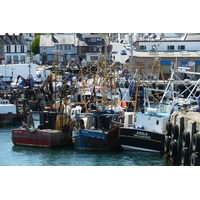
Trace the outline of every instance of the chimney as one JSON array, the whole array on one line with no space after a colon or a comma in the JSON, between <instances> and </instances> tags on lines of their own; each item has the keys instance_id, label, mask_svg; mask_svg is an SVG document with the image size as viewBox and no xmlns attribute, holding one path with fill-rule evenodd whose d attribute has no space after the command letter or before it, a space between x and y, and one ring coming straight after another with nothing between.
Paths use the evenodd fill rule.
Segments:
<instances>
[{"instance_id":1,"label":"chimney","mask_svg":"<svg viewBox=\"0 0 200 200\"><path fill-rule=\"evenodd\" d=\"M21 40L22 38L22 34L21 32L18 36L18 40Z\"/></svg>"},{"instance_id":2,"label":"chimney","mask_svg":"<svg viewBox=\"0 0 200 200\"><path fill-rule=\"evenodd\" d=\"M15 34L13 33L12 37L12 41L16 40L15 39Z\"/></svg>"},{"instance_id":3,"label":"chimney","mask_svg":"<svg viewBox=\"0 0 200 200\"><path fill-rule=\"evenodd\" d=\"M76 36L79 40L81 38L82 34L80 33L76 33Z\"/></svg>"},{"instance_id":4,"label":"chimney","mask_svg":"<svg viewBox=\"0 0 200 200\"><path fill-rule=\"evenodd\" d=\"M4 40L7 40L9 35L7 32L4 36Z\"/></svg>"}]
</instances>

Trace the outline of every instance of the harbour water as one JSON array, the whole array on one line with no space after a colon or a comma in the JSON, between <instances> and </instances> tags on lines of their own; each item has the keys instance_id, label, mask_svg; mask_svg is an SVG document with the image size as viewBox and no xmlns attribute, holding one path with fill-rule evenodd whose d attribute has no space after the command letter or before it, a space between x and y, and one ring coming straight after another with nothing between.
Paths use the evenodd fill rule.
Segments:
<instances>
[{"instance_id":1,"label":"harbour water","mask_svg":"<svg viewBox=\"0 0 200 200\"><path fill-rule=\"evenodd\" d=\"M8 127L0 127L0 166L166 166L165 162L162 158L162 154L156 153L143 152L129 151L91 151L77 150L72 147L46 148L35 147L19 146L14 146L12 142L11 135L12 129L17 127L10 126Z\"/></svg>"}]
</instances>

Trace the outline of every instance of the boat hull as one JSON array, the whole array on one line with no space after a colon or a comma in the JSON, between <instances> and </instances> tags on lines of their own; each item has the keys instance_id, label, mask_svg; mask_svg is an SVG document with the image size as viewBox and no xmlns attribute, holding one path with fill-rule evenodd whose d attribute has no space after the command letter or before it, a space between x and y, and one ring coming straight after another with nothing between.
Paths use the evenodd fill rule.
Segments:
<instances>
[{"instance_id":1,"label":"boat hull","mask_svg":"<svg viewBox=\"0 0 200 200\"><path fill-rule=\"evenodd\" d=\"M12 132L12 141L14 145L32 146L43 147L50 147L65 146L72 145L72 139L70 134L69 133L65 133L57 130L47 129L43 130L35 129L29 130L31 129L20 128L22 129L13 129Z\"/></svg>"},{"instance_id":2,"label":"boat hull","mask_svg":"<svg viewBox=\"0 0 200 200\"><path fill-rule=\"evenodd\" d=\"M121 148L118 137L119 135L119 129L120 128L116 127L110 131L106 132L101 131L97 130L79 130L73 133L73 139L74 147L78 149L91 150L114 150L121 149Z\"/></svg>"},{"instance_id":3,"label":"boat hull","mask_svg":"<svg viewBox=\"0 0 200 200\"><path fill-rule=\"evenodd\" d=\"M8 113L6 114L0 114L0 124L6 125L9 124L21 124L22 120L23 122L24 114L16 114Z\"/></svg>"},{"instance_id":4,"label":"boat hull","mask_svg":"<svg viewBox=\"0 0 200 200\"><path fill-rule=\"evenodd\" d=\"M146 131L142 129L126 128L120 127L120 129L119 140L121 145L124 150L137 150L144 151L157 152L161 152L163 151L164 135L158 133Z\"/></svg>"}]
</instances>

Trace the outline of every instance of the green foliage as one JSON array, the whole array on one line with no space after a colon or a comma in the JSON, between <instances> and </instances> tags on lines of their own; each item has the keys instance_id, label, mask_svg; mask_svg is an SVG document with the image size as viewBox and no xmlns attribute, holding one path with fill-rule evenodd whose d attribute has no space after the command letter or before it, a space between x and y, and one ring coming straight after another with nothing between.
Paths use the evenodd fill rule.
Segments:
<instances>
[{"instance_id":1,"label":"green foliage","mask_svg":"<svg viewBox=\"0 0 200 200\"><path fill-rule=\"evenodd\" d=\"M40 40L40 36L36 36L34 40L31 45L31 50L33 53L33 55L39 54L40 50L39 46Z\"/></svg>"}]
</instances>

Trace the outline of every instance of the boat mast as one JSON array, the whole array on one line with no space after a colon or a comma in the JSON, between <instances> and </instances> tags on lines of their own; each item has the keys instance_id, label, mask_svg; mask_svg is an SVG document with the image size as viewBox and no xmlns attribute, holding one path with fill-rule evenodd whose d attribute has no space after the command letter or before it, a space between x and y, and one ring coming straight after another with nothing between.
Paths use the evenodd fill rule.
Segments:
<instances>
[{"instance_id":1,"label":"boat mast","mask_svg":"<svg viewBox=\"0 0 200 200\"><path fill-rule=\"evenodd\" d=\"M81 66L80 71L81 78L82 84L82 89L83 93L84 103L85 111L88 112L86 101L85 88L85 82L84 81L83 70Z\"/></svg>"},{"instance_id":2,"label":"boat mast","mask_svg":"<svg viewBox=\"0 0 200 200\"><path fill-rule=\"evenodd\" d=\"M103 106L106 106L107 102L107 100L106 91L108 82L107 73L107 49L106 38L104 35L104 56L103 71L103 96L102 94L103 99L102 97L103 102Z\"/></svg>"}]
</instances>

